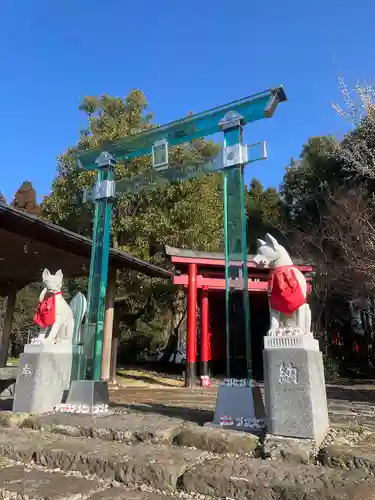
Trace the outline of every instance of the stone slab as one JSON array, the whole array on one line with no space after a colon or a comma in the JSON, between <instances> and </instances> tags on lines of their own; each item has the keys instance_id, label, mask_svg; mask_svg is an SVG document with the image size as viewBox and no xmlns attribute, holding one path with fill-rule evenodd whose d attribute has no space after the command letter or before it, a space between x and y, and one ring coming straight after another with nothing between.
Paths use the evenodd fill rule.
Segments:
<instances>
[{"instance_id":1,"label":"stone slab","mask_svg":"<svg viewBox=\"0 0 375 500\"><path fill-rule=\"evenodd\" d=\"M323 440L329 428L327 404L322 356L321 352L301 349L285 348L283 349L271 349L263 351L265 380L264 385L267 420L267 429L270 434L288 437L313 439L319 445Z\"/></svg>"},{"instance_id":2,"label":"stone slab","mask_svg":"<svg viewBox=\"0 0 375 500\"><path fill-rule=\"evenodd\" d=\"M368 476L375 476L375 442L371 439L361 441L358 445L339 444L335 443L327 446L320 450L318 458L322 465L335 468L349 469L353 469L357 468L367 472Z\"/></svg>"},{"instance_id":3,"label":"stone slab","mask_svg":"<svg viewBox=\"0 0 375 500\"><path fill-rule=\"evenodd\" d=\"M22 466L11 466L6 468L0 469L0 494L2 498L9 498L12 494L17 495L17 499L41 500L65 500L70 498L75 499L86 497L98 491L100 487L97 482L81 478L69 476L68 477L56 472L55 473L33 469L27 469Z\"/></svg>"},{"instance_id":4,"label":"stone slab","mask_svg":"<svg viewBox=\"0 0 375 500\"><path fill-rule=\"evenodd\" d=\"M0 426L3 427L22 427L24 421L28 419L31 415L28 413L15 413L11 411L1 411L0 414Z\"/></svg>"},{"instance_id":5,"label":"stone slab","mask_svg":"<svg viewBox=\"0 0 375 500\"><path fill-rule=\"evenodd\" d=\"M160 489L175 489L179 478L188 468L203 460L208 455L202 451L147 444L129 445L113 442L105 442L93 439L72 438L59 435L12 428L0 430L0 454L13 460L19 460L26 464L32 461L53 470L57 468L64 472L75 471L84 474L93 474L100 478L118 481L126 485L141 484Z\"/></svg>"},{"instance_id":6,"label":"stone slab","mask_svg":"<svg viewBox=\"0 0 375 500\"><path fill-rule=\"evenodd\" d=\"M129 490L118 487L113 487L97 493L87 499L90 500L153 500L181 500L181 496L167 495L162 495L158 493L152 492Z\"/></svg>"},{"instance_id":7,"label":"stone slab","mask_svg":"<svg viewBox=\"0 0 375 500\"><path fill-rule=\"evenodd\" d=\"M23 353L20 357L19 372L16 383L16 387L13 407L13 411L18 412L40 413L52 411L55 405L60 404L68 390L70 385L72 358L72 354L59 354L44 352L39 353Z\"/></svg>"},{"instance_id":8,"label":"stone slab","mask_svg":"<svg viewBox=\"0 0 375 500\"><path fill-rule=\"evenodd\" d=\"M327 469L305 465L287 464L249 458L237 458L225 457L211 460L193 467L184 473L181 480L181 485L188 491L216 497L228 497L241 500L248 499L276 500L282 498L289 498L295 500L313 500L320 499L339 500L361 498L353 496L354 492L359 490L359 486L354 487L355 483L359 485L369 477L366 471L357 470L353 471L332 469Z\"/></svg>"},{"instance_id":9,"label":"stone slab","mask_svg":"<svg viewBox=\"0 0 375 500\"><path fill-rule=\"evenodd\" d=\"M154 414L132 411L131 412L112 415L67 414L61 413L45 415L30 416L22 421L22 427L38 430L43 430L75 437L82 437L99 438L104 440L125 442L129 443L148 442L171 444L174 439L184 426L185 422L181 419Z\"/></svg>"},{"instance_id":10,"label":"stone slab","mask_svg":"<svg viewBox=\"0 0 375 500\"><path fill-rule=\"evenodd\" d=\"M191 447L215 453L256 454L259 444L259 437L249 433L218 428L191 426L182 428L173 441L175 445Z\"/></svg>"},{"instance_id":11,"label":"stone slab","mask_svg":"<svg viewBox=\"0 0 375 500\"><path fill-rule=\"evenodd\" d=\"M264 441L260 451L263 458L270 458L273 460L281 460L297 464L311 464L315 462L316 448L315 444L312 440L304 439L287 438L279 436L268 435Z\"/></svg>"}]
</instances>

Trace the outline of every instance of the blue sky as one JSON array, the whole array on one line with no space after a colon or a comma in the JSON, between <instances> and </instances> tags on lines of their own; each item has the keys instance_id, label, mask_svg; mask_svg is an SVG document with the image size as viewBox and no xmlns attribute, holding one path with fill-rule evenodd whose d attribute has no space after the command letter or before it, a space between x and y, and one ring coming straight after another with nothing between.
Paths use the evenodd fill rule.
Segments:
<instances>
[{"instance_id":1,"label":"blue sky","mask_svg":"<svg viewBox=\"0 0 375 500\"><path fill-rule=\"evenodd\" d=\"M266 186L279 184L290 156L298 156L305 141L312 135L336 134L341 137L349 126L331 110L330 100L339 100L336 76L343 71L348 84L354 86L357 80L373 81L375 66L369 54L373 45L373 26L375 7L373 0L316 0L312 3L293 0L258 2L247 0L105 0L0 0L0 90L3 110L0 125L1 155L1 190L9 201L23 180L32 180L39 197L48 194L56 171L56 156L77 141L79 129L85 125L84 115L77 110L82 95L97 95L104 93L123 96L134 86L146 93L156 122L161 124L184 116L190 111L198 112L282 83L290 100L280 106L274 118L250 125L245 135L248 143L264 140L268 142L269 160L248 167L248 177L257 176Z\"/></svg>"}]
</instances>

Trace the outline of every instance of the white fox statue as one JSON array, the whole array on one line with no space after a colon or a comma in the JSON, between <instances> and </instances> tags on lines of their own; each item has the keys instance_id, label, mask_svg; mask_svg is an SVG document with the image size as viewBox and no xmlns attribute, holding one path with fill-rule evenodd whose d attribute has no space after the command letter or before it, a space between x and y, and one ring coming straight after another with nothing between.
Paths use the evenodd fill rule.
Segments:
<instances>
[{"instance_id":1,"label":"white fox statue","mask_svg":"<svg viewBox=\"0 0 375 500\"><path fill-rule=\"evenodd\" d=\"M73 311L63 297L61 291L63 278L63 274L61 270L57 271L55 274L51 274L48 269L44 269L42 276L44 288L41 293L39 299L39 304L33 321L41 328L38 336L32 340L33 344L45 343L44 344L72 343L74 330L74 320Z\"/></svg>"},{"instance_id":2,"label":"white fox statue","mask_svg":"<svg viewBox=\"0 0 375 500\"><path fill-rule=\"evenodd\" d=\"M260 267L269 267L271 271L271 276L268 287L268 292L270 307L270 328L268 335L272 336L285 335L312 335L311 330L311 311L309 306L306 301L307 295L307 283L305 278L301 271L295 267L289 254L285 248L277 242L275 238L267 233L264 240L257 239L257 254L253 257L253 261Z\"/></svg>"}]
</instances>

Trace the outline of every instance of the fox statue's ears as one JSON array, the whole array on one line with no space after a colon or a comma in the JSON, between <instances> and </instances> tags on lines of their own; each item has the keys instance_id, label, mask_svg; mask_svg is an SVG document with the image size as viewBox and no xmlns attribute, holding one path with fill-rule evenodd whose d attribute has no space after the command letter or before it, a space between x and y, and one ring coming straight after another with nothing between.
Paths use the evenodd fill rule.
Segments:
<instances>
[{"instance_id":1,"label":"fox statue's ears","mask_svg":"<svg viewBox=\"0 0 375 500\"><path fill-rule=\"evenodd\" d=\"M44 269L43 273L42 274L42 279L44 280L48 279L51 275L50 271L48 269ZM58 278L63 278L63 274L60 268L55 274L55 276L60 277Z\"/></svg>"},{"instance_id":2,"label":"fox statue's ears","mask_svg":"<svg viewBox=\"0 0 375 500\"><path fill-rule=\"evenodd\" d=\"M267 245L271 247L274 251L277 251L278 246L278 242L277 241L273 236L268 233L265 236L265 241Z\"/></svg>"},{"instance_id":3,"label":"fox statue's ears","mask_svg":"<svg viewBox=\"0 0 375 500\"><path fill-rule=\"evenodd\" d=\"M266 242L265 241L261 239L257 239L257 246L258 250L261 246L265 246L266 244Z\"/></svg>"},{"instance_id":4,"label":"fox statue's ears","mask_svg":"<svg viewBox=\"0 0 375 500\"><path fill-rule=\"evenodd\" d=\"M43 280L47 279L50 275L50 273L48 269L44 269L43 273L42 274L42 278Z\"/></svg>"}]
</instances>

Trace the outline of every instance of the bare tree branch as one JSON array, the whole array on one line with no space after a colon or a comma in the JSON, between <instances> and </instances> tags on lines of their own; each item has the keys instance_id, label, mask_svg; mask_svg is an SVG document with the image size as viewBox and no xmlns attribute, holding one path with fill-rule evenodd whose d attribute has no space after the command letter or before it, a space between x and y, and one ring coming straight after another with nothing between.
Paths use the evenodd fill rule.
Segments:
<instances>
[{"instance_id":1,"label":"bare tree branch","mask_svg":"<svg viewBox=\"0 0 375 500\"><path fill-rule=\"evenodd\" d=\"M344 140L335 147L334 154L337 159L341 160L348 173L360 177L371 179L375 179L375 150L374 146L375 132L375 88L369 84L362 85L358 84L351 90L349 90L342 75L339 79L339 86L342 97L344 103L343 107L336 103L332 103L333 108L339 116L343 117L349 121L354 128L354 130L346 136Z\"/></svg>"}]
</instances>

